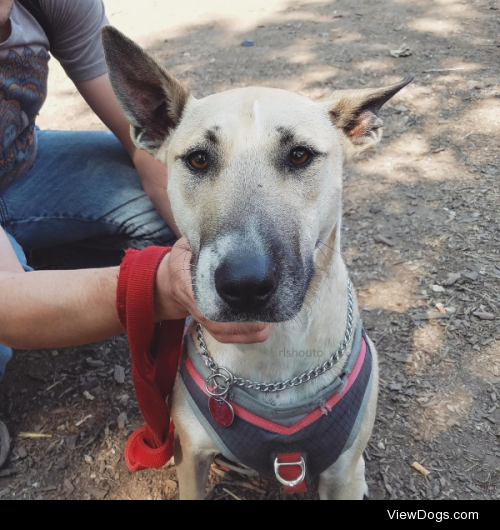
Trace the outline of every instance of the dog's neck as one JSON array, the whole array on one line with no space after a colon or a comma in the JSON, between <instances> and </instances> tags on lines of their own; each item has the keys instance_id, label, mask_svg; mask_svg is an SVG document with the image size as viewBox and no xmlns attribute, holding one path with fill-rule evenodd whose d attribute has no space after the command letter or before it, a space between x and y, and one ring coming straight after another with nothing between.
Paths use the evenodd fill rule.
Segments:
<instances>
[{"instance_id":1,"label":"dog's neck","mask_svg":"<svg viewBox=\"0 0 500 530\"><path fill-rule=\"evenodd\" d=\"M236 375L252 381L268 383L291 379L323 364L338 348L344 338L346 329L348 300L347 292L348 274L339 250L339 236L337 228L325 244L317 251L316 262L316 273L309 288L302 311L293 321L276 325L269 339L264 344L248 345L222 345L205 332L205 340L209 351L219 365L226 368ZM254 391L254 396L264 401L283 406L312 397L340 374L347 359L350 347L344 357L333 369L317 379L296 388L272 395ZM354 316L356 323L359 316L357 303L355 298Z\"/></svg>"}]
</instances>

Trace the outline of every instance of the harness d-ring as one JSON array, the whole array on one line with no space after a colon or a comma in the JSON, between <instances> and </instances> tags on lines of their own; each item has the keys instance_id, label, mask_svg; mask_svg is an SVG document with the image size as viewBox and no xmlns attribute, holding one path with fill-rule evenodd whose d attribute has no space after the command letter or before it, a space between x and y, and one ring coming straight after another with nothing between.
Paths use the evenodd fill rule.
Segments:
<instances>
[{"instance_id":1,"label":"harness d-ring","mask_svg":"<svg viewBox=\"0 0 500 530\"><path fill-rule=\"evenodd\" d=\"M304 482L306 475L306 465L303 457L301 457L300 461L296 462L286 463L280 463L278 458L275 459L274 468L277 480L284 486L288 488L295 488ZM297 479L289 481L282 478L280 474L280 469L283 467L299 467L301 471L301 475Z\"/></svg>"}]
</instances>

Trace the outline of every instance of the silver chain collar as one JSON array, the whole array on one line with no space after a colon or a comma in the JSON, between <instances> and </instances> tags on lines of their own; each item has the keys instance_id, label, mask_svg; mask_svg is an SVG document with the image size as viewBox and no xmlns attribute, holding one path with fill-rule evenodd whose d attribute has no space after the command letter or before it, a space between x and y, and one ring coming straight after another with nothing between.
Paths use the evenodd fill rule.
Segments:
<instances>
[{"instance_id":1,"label":"silver chain collar","mask_svg":"<svg viewBox=\"0 0 500 530\"><path fill-rule=\"evenodd\" d=\"M214 396L227 396L234 385L241 388L268 393L276 393L300 386L323 375L334 367L340 360L345 352L351 341L354 327L354 301L352 284L349 279L347 285L348 300L347 323L344 339L337 351L333 353L329 359L320 366L292 379L275 383L259 383L237 377L225 368L219 366L210 355L203 337L203 327L197 322L197 334L201 349L199 353L203 359L207 367L211 370L212 374L207 381L207 390L209 384L214 387L215 392L210 394Z\"/></svg>"}]
</instances>

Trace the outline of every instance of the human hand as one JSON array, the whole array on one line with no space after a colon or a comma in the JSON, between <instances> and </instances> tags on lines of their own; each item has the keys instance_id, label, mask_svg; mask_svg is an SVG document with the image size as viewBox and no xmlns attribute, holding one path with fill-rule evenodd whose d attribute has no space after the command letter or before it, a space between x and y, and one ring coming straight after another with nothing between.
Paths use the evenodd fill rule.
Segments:
<instances>
[{"instance_id":1,"label":"human hand","mask_svg":"<svg viewBox=\"0 0 500 530\"><path fill-rule=\"evenodd\" d=\"M170 254L166 256L159 268L157 279L156 309L159 320L174 320L186 318L190 315L206 329L218 342L228 344L248 344L265 342L269 338L274 326L267 323L218 323L207 320L199 310L194 299L190 264L192 256L189 245L186 239L180 239L173 248Z\"/></svg>"}]
</instances>

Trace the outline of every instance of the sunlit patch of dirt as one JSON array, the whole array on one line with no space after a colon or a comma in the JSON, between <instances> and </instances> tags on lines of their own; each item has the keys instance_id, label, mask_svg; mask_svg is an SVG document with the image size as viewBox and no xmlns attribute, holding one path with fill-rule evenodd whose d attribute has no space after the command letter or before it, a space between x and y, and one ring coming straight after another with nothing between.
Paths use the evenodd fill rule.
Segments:
<instances>
[{"instance_id":1,"label":"sunlit patch of dirt","mask_svg":"<svg viewBox=\"0 0 500 530\"><path fill-rule=\"evenodd\" d=\"M466 12L470 12L469 7L465 1L461 0L434 0L434 3L437 4L437 8L440 14L445 7L448 15L455 14L464 17Z\"/></svg>"},{"instance_id":2,"label":"sunlit patch of dirt","mask_svg":"<svg viewBox=\"0 0 500 530\"><path fill-rule=\"evenodd\" d=\"M312 51L306 50L298 50L297 52L293 54L293 56L288 59L291 64L306 64L310 62L314 59L314 55Z\"/></svg>"},{"instance_id":3,"label":"sunlit patch of dirt","mask_svg":"<svg viewBox=\"0 0 500 530\"><path fill-rule=\"evenodd\" d=\"M437 146L431 147L427 139L423 140L414 133L410 133L395 138L391 140L392 157L388 161L382 152L378 152L367 161L363 161L357 165L357 170L369 172L375 167L383 170L385 178L390 182L413 183L425 181L452 181L473 179L473 177L464 171L463 165L458 161L453 150L449 148ZM413 165L413 169L408 166L409 160Z\"/></svg>"},{"instance_id":4,"label":"sunlit patch of dirt","mask_svg":"<svg viewBox=\"0 0 500 530\"><path fill-rule=\"evenodd\" d=\"M398 312L405 312L411 308L422 305L422 301L414 299L414 295L418 287L419 265L417 264L405 263L391 268L390 279L385 282L375 281L371 282L364 288L359 291L359 298L362 307L370 310L379 309Z\"/></svg>"},{"instance_id":5,"label":"sunlit patch of dirt","mask_svg":"<svg viewBox=\"0 0 500 530\"><path fill-rule=\"evenodd\" d=\"M445 342L445 332L442 326L436 323L431 322L416 330L413 337L414 348L412 354L412 362L406 364L406 374L411 375L419 373L434 359L438 356Z\"/></svg>"},{"instance_id":6,"label":"sunlit patch of dirt","mask_svg":"<svg viewBox=\"0 0 500 530\"><path fill-rule=\"evenodd\" d=\"M473 177L464 172L464 169L462 165L456 161L454 153L451 149L446 149L443 151L430 152L418 161L419 166L419 170L424 178L427 180L440 181L451 181L473 179Z\"/></svg>"},{"instance_id":7,"label":"sunlit patch of dirt","mask_svg":"<svg viewBox=\"0 0 500 530\"><path fill-rule=\"evenodd\" d=\"M476 132L483 134L500 135L500 100L497 98L489 98L479 102L469 109L465 115L465 119L474 124Z\"/></svg>"},{"instance_id":8,"label":"sunlit patch of dirt","mask_svg":"<svg viewBox=\"0 0 500 530\"><path fill-rule=\"evenodd\" d=\"M405 213L407 208L407 205L400 200L391 200L393 201L388 201L384 204L384 208L385 212L398 215Z\"/></svg>"},{"instance_id":9,"label":"sunlit patch of dirt","mask_svg":"<svg viewBox=\"0 0 500 530\"><path fill-rule=\"evenodd\" d=\"M389 58L384 60L380 59L375 59L365 60L357 62L355 66L361 70L363 69L368 70L377 70L383 72L391 72L393 69L393 65Z\"/></svg>"},{"instance_id":10,"label":"sunlit patch of dirt","mask_svg":"<svg viewBox=\"0 0 500 530\"><path fill-rule=\"evenodd\" d=\"M368 162L366 165L366 178L356 182L348 182L344 187L345 191L348 189L349 196L352 200L360 203L365 200L369 200L374 194L378 194L382 195L390 189L390 183L378 181L375 181L370 173L373 169L373 165ZM361 172L357 166L358 172Z\"/></svg>"},{"instance_id":11,"label":"sunlit patch of dirt","mask_svg":"<svg viewBox=\"0 0 500 530\"><path fill-rule=\"evenodd\" d=\"M497 340L479 352L475 350L468 355L467 369L471 374L484 380L490 383L500 383L500 341Z\"/></svg>"},{"instance_id":12,"label":"sunlit patch of dirt","mask_svg":"<svg viewBox=\"0 0 500 530\"><path fill-rule=\"evenodd\" d=\"M423 33L430 33L443 36L443 35L447 35L459 29L460 26L455 22L451 20L442 20L427 18L420 18L409 23L410 28Z\"/></svg>"},{"instance_id":13,"label":"sunlit patch of dirt","mask_svg":"<svg viewBox=\"0 0 500 530\"><path fill-rule=\"evenodd\" d=\"M401 99L410 102L415 109L420 112L431 113L440 109L442 105L438 92L432 90L430 86L423 86L414 86L405 93L401 94Z\"/></svg>"},{"instance_id":14,"label":"sunlit patch of dirt","mask_svg":"<svg viewBox=\"0 0 500 530\"><path fill-rule=\"evenodd\" d=\"M472 397L470 392L465 387L451 386L445 391L441 391L434 395L423 396L416 399L419 405L419 409L415 415L415 432L427 440L431 439L441 432L446 431L458 424L468 416L472 402Z\"/></svg>"},{"instance_id":15,"label":"sunlit patch of dirt","mask_svg":"<svg viewBox=\"0 0 500 530\"><path fill-rule=\"evenodd\" d=\"M392 140L392 146L400 152L402 157L404 157L406 165L408 164L408 156L416 157L418 158L429 152L429 144L428 139L420 138L413 133L410 133Z\"/></svg>"},{"instance_id":16,"label":"sunlit patch of dirt","mask_svg":"<svg viewBox=\"0 0 500 530\"><path fill-rule=\"evenodd\" d=\"M444 329L439 325L435 323L429 323L415 331L413 339L414 341L414 347L416 351L421 351L429 353L438 352L444 343Z\"/></svg>"}]
</instances>

